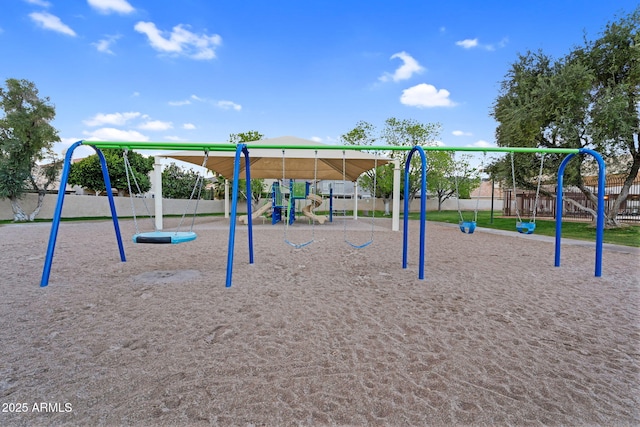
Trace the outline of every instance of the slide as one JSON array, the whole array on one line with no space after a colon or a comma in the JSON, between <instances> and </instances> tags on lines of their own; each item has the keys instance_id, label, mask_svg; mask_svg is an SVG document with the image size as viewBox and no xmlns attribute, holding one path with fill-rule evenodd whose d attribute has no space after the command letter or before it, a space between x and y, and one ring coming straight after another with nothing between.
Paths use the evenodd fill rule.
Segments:
<instances>
[{"instance_id":1,"label":"slide","mask_svg":"<svg viewBox=\"0 0 640 427\"><path fill-rule=\"evenodd\" d=\"M270 199L267 203L266 203L261 207L253 212L252 213L252 219L256 219L262 215L272 207L272 203ZM248 225L248 215L242 215L238 217L238 220L246 225Z\"/></svg>"},{"instance_id":2,"label":"slide","mask_svg":"<svg viewBox=\"0 0 640 427\"><path fill-rule=\"evenodd\" d=\"M306 216L319 223L320 224L324 224L328 217L321 215L315 215L311 210L317 208L322 204L323 200L322 197L318 196L314 194L308 194L307 199L312 201L313 203L306 206L302 208L302 213Z\"/></svg>"}]
</instances>

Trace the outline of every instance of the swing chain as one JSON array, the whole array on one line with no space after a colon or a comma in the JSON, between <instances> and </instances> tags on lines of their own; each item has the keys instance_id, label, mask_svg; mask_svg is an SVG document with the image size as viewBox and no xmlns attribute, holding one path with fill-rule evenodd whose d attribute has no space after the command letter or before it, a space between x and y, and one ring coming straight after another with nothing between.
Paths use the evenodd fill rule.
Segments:
<instances>
[{"instance_id":1,"label":"swing chain","mask_svg":"<svg viewBox=\"0 0 640 427\"><path fill-rule=\"evenodd\" d=\"M194 212L192 218L190 227L189 232L193 231L194 224L202 188L204 181L204 176L199 174L192 190L186 206L179 223L176 229L176 233L178 233L183 223L190 205L197 191L197 195ZM206 168L208 160L209 154L209 150L205 150L203 159L202 168Z\"/></svg>"},{"instance_id":2,"label":"swing chain","mask_svg":"<svg viewBox=\"0 0 640 427\"><path fill-rule=\"evenodd\" d=\"M540 166L539 171L535 197L534 202L532 213L532 218L531 223L535 224L536 217L540 191L541 185L542 176L544 165L544 161L546 153L542 153ZM517 192L515 173L514 152L511 152L511 164L513 187L513 200L515 203L515 210L517 218L519 223L523 223L519 212L516 192Z\"/></svg>"},{"instance_id":3,"label":"swing chain","mask_svg":"<svg viewBox=\"0 0 640 427\"><path fill-rule=\"evenodd\" d=\"M516 183L515 172L514 154L513 150L510 154L511 160L512 182L513 180L513 201L515 204L515 210L518 222L521 223L522 221L518 208Z\"/></svg>"},{"instance_id":4,"label":"swing chain","mask_svg":"<svg viewBox=\"0 0 640 427\"><path fill-rule=\"evenodd\" d=\"M343 229L344 241L354 248L357 249L361 249L373 243L374 238L375 220L375 196L377 188L377 176L378 154L377 150L374 162L374 183L373 206L371 222L371 232L369 240L362 244L356 244L348 240L347 235L346 205L343 199ZM343 187L346 182L346 150L343 149L342 167L343 181ZM354 185L358 185L357 179ZM354 212L354 217L355 219L356 212Z\"/></svg>"},{"instance_id":5,"label":"swing chain","mask_svg":"<svg viewBox=\"0 0 640 427\"><path fill-rule=\"evenodd\" d=\"M474 222L477 222L478 213L479 207L479 203L481 194L482 182L482 177L480 174L485 171L484 170L484 166L486 159L487 153L485 152L487 151L483 152L483 156L481 161L479 174L480 182L480 186L478 190L478 196L476 199L476 204L474 214Z\"/></svg>"},{"instance_id":6,"label":"swing chain","mask_svg":"<svg viewBox=\"0 0 640 427\"><path fill-rule=\"evenodd\" d=\"M123 158L127 183L129 194L130 201L136 234L140 233L138 225L134 202L133 199L133 191L131 183L131 179L135 184L137 194L142 194L142 192L128 157L128 148L123 149ZM153 225L154 231L157 231L153 217L147 204L144 198L142 198L143 204L150 220ZM107 189L107 191L111 191L111 189Z\"/></svg>"},{"instance_id":7,"label":"swing chain","mask_svg":"<svg viewBox=\"0 0 640 427\"><path fill-rule=\"evenodd\" d=\"M454 174L455 189L456 195L457 208L460 220L460 224L464 222L464 219L461 211L460 202L459 184L458 181L457 171L455 171ZM453 154L453 158L454 164L455 166L456 158L456 153L454 150Z\"/></svg>"},{"instance_id":8,"label":"swing chain","mask_svg":"<svg viewBox=\"0 0 640 427\"><path fill-rule=\"evenodd\" d=\"M287 205L287 215L285 216L284 233L284 242L297 249L307 246L315 241L315 221L312 222L312 239L306 242L298 243L291 242L288 238L288 230L291 219L292 212L295 208L295 199L293 196L294 191L293 184L290 179L289 194ZM285 171L285 166L286 158L285 151L283 148L282 153L282 167L283 173L282 184L284 184L286 174ZM315 181L317 170L317 162L318 150L315 151L314 172L314 179ZM284 205L284 195L283 197L283 207Z\"/></svg>"},{"instance_id":9,"label":"swing chain","mask_svg":"<svg viewBox=\"0 0 640 427\"><path fill-rule=\"evenodd\" d=\"M532 222L535 223L537 212L537 208L538 204L541 185L542 176L544 164L544 161L546 153L542 153L541 160L540 168L538 177L538 181L536 190L536 194L534 203L533 212Z\"/></svg>"}]
</instances>

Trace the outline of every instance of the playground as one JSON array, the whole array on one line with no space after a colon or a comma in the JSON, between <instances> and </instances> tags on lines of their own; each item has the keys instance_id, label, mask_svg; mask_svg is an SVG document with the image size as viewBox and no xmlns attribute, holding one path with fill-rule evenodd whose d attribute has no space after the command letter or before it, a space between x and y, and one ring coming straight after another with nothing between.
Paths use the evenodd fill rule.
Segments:
<instances>
[{"instance_id":1,"label":"playground","mask_svg":"<svg viewBox=\"0 0 640 427\"><path fill-rule=\"evenodd\" d=\"M299 220L286 233L290 241L314 241L298 250L284 241L284 224L254 223L255 262L249 265L246 226L237 226L233 287L224 287L230 220L210 217L196 219L197 240L182 245L141 245L124 238L127 262L120 262L111 221L61 223L49 287L38 287L51 227L50 223L0 226L0 279L3 356L0 362L1 403L29 403L29 413L0 413L1 425L568 425L635 425L640 423L639 308L638 249L604 247L602 277L593 277L593 246L563 240L562 268L553 267L554 242L546 237L516 233L495 234L479 228L472 235L461 233L456 225L427 223L425 279L417 279L419 221L410 221L408 268L400 268L404 233L391 231L388 218L376 218L373 243L359 250L345 242L345 231L352 242L368 241L372 227L369 219L311 225ZM59 403L60 411L34 412L31 405L41 402ZM135 234L133 220L120 221L124 237ZM166 218L167 227L175 226L176 218Z\"/></svg>"}]
</instances>

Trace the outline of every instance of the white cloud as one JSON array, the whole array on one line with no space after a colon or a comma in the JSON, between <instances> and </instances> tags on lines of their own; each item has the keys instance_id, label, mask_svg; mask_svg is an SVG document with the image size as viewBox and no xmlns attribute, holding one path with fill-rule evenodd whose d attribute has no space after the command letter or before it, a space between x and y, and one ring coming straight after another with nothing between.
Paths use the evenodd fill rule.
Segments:
<instances>
[{"instance_id":1,"label":"white cloud","mask_svg":"<svg viewBox=\"0 0 640 427\"><path fill-rule=\"evenodd\" d=\"M192 130L196 129L196 126L194 124L190 123L184 123L182 127L183 129L188 130Z\"/></svg>"},{"instance_id":2,"label":"white cloud","mask_svg":"<svg viewBox=\"0 0 640 427\"><path fill-rule=\"evenodd\" d=\"M111 36L107 36L103 39L91 45L95 46L98 51L101 52L113 55L115 53L111 50L111 46L122 36L118 35Z\"/></svg>"},{"instance_id":3,"label":"white cloud","mask_svg":"<svg viewBox=\"0 0 640 427\"><path fill-rule=\"evenodd\" d=\"M490 147L495 147L496 145L487 141L483 140L479 140L470 145L473 147L485 148Z\"/></svg>"},{"instance_id":4,"label":"white cloud","mask_svg":"<svg viewBox=\"0 0 640 427\"><path fill-rule=\"evenodd\" d=\"M313 136L309 139L311 140L318 143L321 143L323 139L321 137Z\"/></svg>"},{"instance_id":5,"label":"white cloud","mask_svg":"<svg viewBox=\"0 0 640 427\"><path fill-rule=\"evenodd\" d=\"M53 148L54 152L59 153L65 156L69 148L75 143L84 138L78 137L61 137L61 141L53 144ZM90 155L95 154L95 150L87 145L80 145L74 150L73 155L73 159L80 159L86 157Z\"/></svg>"},{"instance_id":6,"label":"white cloud","mask_svg":"<svg viewBox=\"0 0 640 427\"><path fill-rule=\"evenodd\" d=\"M140 21L133 27L136 31L147 36L151 45L154 49L163 53L186 56L192 59L201 60L207 60L215 58L215 48L221 44L222 40L220 36L216 34L210 36L205 34L199 35L188 30L181 24L173 27L172 32L168 34L159 30L154 23Z\"/></svg>"},{"instance_id":7,"label":"white cloud","mask_svg":"<svg viewBox=\"0 0 640 427\"><path fill-rule=\"evenodd\" d=\"M47 12L36 12L29 14L30 18L44 29L55 31L63 34L75 37L76 33L68 26L61 21L58 17Z\"/></svg>"},{"instance_id":8,"label":"white cloud","mask_svg":"<svg viewBox=\"0 0 640 427\"><path fill-rule=\"evenodd\" d=\"M113 12L121 14L128 14L133 12L136 10L125 0L87 0L88 4L99 12L101 13L108 14Z\"/></svg>"},{"instance_id":9,"label":"white cloud","mask_svg":"<svg viewBox=\"0 0 640 427\"><path fill-rule=\"evenodd\" d=\"M483 44L479 43L478 38L473 39L467 39L456 42L456 45L462 47L466 49L477 48L483 49L489 51L495 51L497 47L493 44ZM504 37L497 45L498 48L504 48L508 42L508 38Z\"/></svg>"},{"instance_id":10,"label":"white cloud","mask_svg":"<svg viewBox=\"0 0 640 427\"><path fill-rule=\"evenodd\" d=\"M150 139L139 132L131 130L122 130L114 128L101 128L90 132L82 132L87 136L86 140L107 141L147 141Z\"/></svg>"},{"instance_id":11,"label":"white cloud","mask_svg":"<svg viewBox=\"0 0 640 427\"><path fill-rule=\"evenodd\" d=\"M509 41L508 37L504 37L498 44L499 49L500 48L504 48L508 43Z\"/></svg>"},{"instance_id":12,"label":"white cloud","mask_svg":"<svg viewBox=\"0 0 640 427\"><path fill-rule=\"evenodd\" d=\"M172 122L165 122L158 120L152 120L143 123L138 126L139 129L153 131L163 131L174 128Z\"/></svg>"},{"instance_id":13,"label":"white cloud","mask_svg":"<svg viewBox=\"0 0 640 427\"><path fill-rule=\"evenodd\" d=\"M414 106L419 108L442 107L450 107L456 105L454 102L449 99L450 92L445 89L438 90L432 85L423 83L404 90L403 91L400 100L403 105Z\"/></svg>"},{"instance_id":14,"label":"white cloud","mask_svg":"<svg viewBox=\"0 0 640 427\"><path fill-rule=\"evenodd\" d=\"M217 101L216 104L219 108L226 109L232 109L237 111L241 111L242 106L231 101L221 100L222 101Z\"/></svg>"},{"instance_id":15,"label":"white cloud","mask_svg":"<svg viewBox=\"0 0 640 427\"><path fill-rule=\"evenodd\" d=\"M242 108L242 106L232 101L224 100L214 100L200 97L194 94L187 99L179 101L169 101L169 106L181 106L188 105L192 103L192 101L209 104L222 109L228 110L232 109L239 112Z\"/></svg>"},{"instance_id":16,"label":"white cloud","mask_svg":"<svg viewBox=\"0 0 640 427\"><path fill-rule=\"evenodd\" d=\"M165 136L164 138L170 141L179 142L186 142L187 140L182 138L178 136L174 136L168 135L169 136Z\"/></svg>"},{"instance_id":17,"label":"white cloud","mask_svg":"<svg viewBox=\"0 0 640 427\"><path fill-rule=\"evenodd\" d=\"M478 46L478 39L476 38L474 39L466 39L461 41L457 41L455 45L460 46L466 49L468 49L473 48Z\"/></svg>"},{"instance_id":18,"label":"white cloud","mask_svg":"<svg viewBox=\"0 0 640 427\"><path fill-rule=\"evenodd\" d=\"M46 8L49 8L51 5L51 3L47 1L43 0L25 0L25 2L30 4Z\"/></svg>"},{"instance_id":19,"label":"white cloud","mask_svg":"<svg viewBox=\"0 0 640 427\"><path fill-rule=\"evenodd\" d=\"M378 80L385 82L391 80L395 82L409 79L415 74L423 72L424 68L411 56L407 53L403 51L395 54L390 57L390 59L400 58L404 63L392 74L388 73L384 73Z\"/></svg>"},{"instance_id":20,"label":"white cloud","mask_svg":"<svg viewBox=\"0 0 640 427\"><path fill-rule=\"evenodd\" d=\"M452 135L457 136L472 136L472 134L471 132L467 132L459 130L454 130L452 133Z\"/></svg>"},{"instance_id":21,"label":"white cloud","mask_svg":"<svg viewBox=\"0 0 640 427\"><path fill-rule=\"evenodd\" d=\"M130 120L140 117L142 113L136 112L128 112L124 113L118 113L106 114L100 113L96 114L93 118L84 121L84 125L91 126L114 125L119 126L126 124Z\"/></svg>"},{"instance_id":22,"label":"white cloud","mask_svg":"<svg viewBox=\"0 0 640 427\"><path fill-rule=\"evenodd\" d=\"M189 100L183 100L179 101L170 101L167 103L171 106L182 106L191 104L191 101Z\"/></svg>"}]
</instances>

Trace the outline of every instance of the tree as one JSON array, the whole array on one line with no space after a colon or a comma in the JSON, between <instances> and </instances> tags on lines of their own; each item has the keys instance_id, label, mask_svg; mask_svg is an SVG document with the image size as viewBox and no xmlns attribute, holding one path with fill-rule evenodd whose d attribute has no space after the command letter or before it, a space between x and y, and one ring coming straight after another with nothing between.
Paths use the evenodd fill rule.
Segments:
<instances>
[{"instance_id":1,"label":"tree","mask_svg":"<svg viewBox=\"0 0 640 427\"><path fill-rule=\"evenodd\" d=\"M431 123L423 124L411 119L399 120L394 118L390 118L385 121L385 127L382 132L381 138L386 144L401 147L426 146L435 146L437 137L439 136L441 125L437 123ZM409 183L404 183L404 174L402 174L402 186L409 185L409 196L412 201L420 190L421 174L421 161L419 157L414 155L409 166ZM400 166L404 171L409 153L408 151L393 151L392 157L400 160ZM429 172L430 162L427 162L427 175Z\"/></svg>"},{"instance_id":2,"label":"tree","mask_svg":"<svg viewBox=\"0 0 640 427\"><path fill-rule=\"evenodd\" d=\"M427 190L429 194L435 196L438 202L438 211L442 211L442 206L444 202L454 196L459 199L469 199L471 194L480 184L480 179L479 170L470 166L470 156L466 155L457 156L451 152L447 151L427 151Z\"/></svg>"},{"instance_id":3,"label":"tree","mask_svg":"<svg viewBox=\"0 0 640 427\"><path fill-rule=\"evenodd\" d=\"M640 99L640 7L629 15L607 25L601 37L595 41L586 41L583 47L576 48L563 58L555 61L541 52L520 55L502 83L501 91L492 108L492 115L498 123L496 134L498 146L521 146L547 148L592 148L599 152L613 171L623 173L626 177L622 190L607 215L607 226L618 226L616 215L640 169L640 121L638 110ZM566 168L565 182L580 189L593 204L597 198L583 182L583 174L593 171L593 161L577 155ZM540 160L518 152L514 157L516 181L520 188L534 188ZM564 155L546 155L545 168L547 174L554 175ZM509 156L499 165L494 165L493 171L502 172L502 179L510 179L506 172L511 172ZM572 201L576 205L595 216L595 211Z\"/></svg>"},{"instance_id":4,"label":"tree","mask_svg":"<svg viewBox=\"0 0 640 427\"><path fill-rule=\"evenodd\" d=\"M347 145L366 145L373 146L376 141L381 140L386 145L406 147L435 145L435 138L439 135L440 125L428 123L424 124L411 119L399 120L395 118L390 118L385 121L385 126L379 136L375 136L375 126L365 121L358 122L355 128L340 137L341 141ZM368 172L359 180L362 186L370 189L375 196L383 198L385 203L385 214L388 214L393 190L393 164L387 164L377 168L375 173L377 174L376 180L377 188L373 189L373 171ZM421 164L420 159L414 156L409 170L409 189L410 199L414 198L420 189L420 176ZM380 154L400 161L400 167L404 170L409 151L392 151ZM404 187L404 174L402 174L402 183Z\"/></svg>"},{"instance_id":5,"label":"tree","mask_svg":"<svg viewBox=\"0 0 640 427\"><path fill-rule=\"evenodd\" d=\"M162 181L163 197L174 199L190 199L196 185L199 179L203 179L199 174L192 169L185 170L172 162L172 163L163 169L162 174ZM198 194L194 194L194 198L197 198Z\"/></svg>"},{"instance_id":6,"label":"tree","mask_svg":"<svg viewBox=\"0 0 640 427\"><path fill-rule=\"evenodd\" d=\"M53 143L59 141L58 131L49 124L55 118L55 108L51 105L48 97L39 98L38 90L31 81L11 79L6 79L6 89L0 87L0 198L10 199L15 221L33 221L40 211L46 192L55 182L62 163L52 150ZM38 192L37 207L28 215L20 205L21 197L30 190ZM37 164L45 160L47 164Z\"/></svg>"},{"instance_id":7,"label":"tree","mask_svg":"<svg viewBox=\"0 0 640 427\"><path fill-rule=\"evenodd\" d=\"M217 200L224 198L225 190L225 178L219 175L215 174L211 180L212 188L211 186L212 192L212 197Z\"/></svg>"},{"instance_id":8,"label":"tree","mask_svg":"<svg viewBox=\"0 0 640 427\"><path fill-rule=\"evenodd\" d=\"M393 191L393 176L394 164L387 164L379 166L372 170L367 171L359 178L358 183L362 188L369 190L373 197L384 199L385 215L390 215L390 203ZM345 145L372 146L378 138L375 135L375 126L368 122L364 121L359 121L354 129L340 136L341 142ZM388 152L378 152L374 154L385 158L391 154Z\"/></svg>"},{"instance_id":9,"label":"tree","mask_svg":"<svg viewBox=\"0 0 640 427\"><path fill-rule=\"evenodd\" d=\"M106 190L98 155L94 154L85 158L78 162L71 165L68 181L70 185L78 185L93 191L97 195ZM128 189L128 185L124 162L124 154L123 150L115 149L103 149L102 151L105 157L107 164L112 187L117 188L119 196L124 196ZM154 159L151 157L146 157L133 151L128 151L127 156L133 172L133 176L130 176L131 187L133 192L138 192L134 182L134 177L138 184L142 193L149 191L151 187L151 182L149 178L149 172L153 169Z\"/></svg>"},{"instance_id":10,"label":"tree","mask_svg":"<svg viewBox=\"0 0 640 427\"><path fill-rule=\"evenodd\" d=\"M234 134L230 134L229 141L231 143L237 144L256 141L263 139L264 135L258 132L259 131L251 131ZM251 199L253 209L257 208L264 192L264 179L251 179ZM238 186L240 193L245 199L249 199L245 193L246 184L246 180L239 180Z\"/></svg>"}]
</instances>

